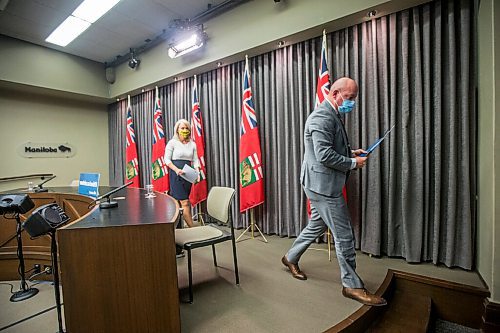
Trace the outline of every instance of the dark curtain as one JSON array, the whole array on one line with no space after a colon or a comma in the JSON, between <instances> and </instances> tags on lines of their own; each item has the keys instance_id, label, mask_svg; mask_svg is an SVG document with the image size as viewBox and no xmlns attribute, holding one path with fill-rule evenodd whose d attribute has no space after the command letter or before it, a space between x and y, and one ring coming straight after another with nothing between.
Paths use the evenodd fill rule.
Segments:
<instances>
[{"instance_id":1,"label":"dark curtain","mask_svg":"<svg viewBox=\"0 0 500 333\"><path fill-rule=\"evenodd\" d=\"M365 253L403 257L410 262L430 261L469 269L473 267L475 230L476 156L476 121L475 100L476 78L476 14L472 1L434 1L433 2L396 13L328 34L328 64L331 80L347 75L356 80L360 88L356 108L345 120L352 147L367 147L389 127L396 125L388 139L371 155L367 166L361 171L353 171L348 182L348 203L356 236L356 245ZM303 153L303 130L305 121L314 104L321 41L319 37L251 58L249 63L255 107L258 117L264 168L266 202L254 210L256 220L264 233L290 237L297 236L307 223L304 194L299 183L300 166ZM242 77L245 65L243 61L198 75L198 88L205 133L208 187L216 185L238 188L239 175L238 170L239 126L241 114ZM151 129L154 93L150 91L132 98L132 106L139 146L141 185L150 183ZM187 78L159 89L168 140L172 136L174 123L180 118L191 119L191 97L193 78ZM124 168L126 100L110 105L109 121L110 135L110 178L115 185L123 183ZM239 215L237 192L233 213L238 228L248 226L249 215Z\"/></svg>"}]
</instances>

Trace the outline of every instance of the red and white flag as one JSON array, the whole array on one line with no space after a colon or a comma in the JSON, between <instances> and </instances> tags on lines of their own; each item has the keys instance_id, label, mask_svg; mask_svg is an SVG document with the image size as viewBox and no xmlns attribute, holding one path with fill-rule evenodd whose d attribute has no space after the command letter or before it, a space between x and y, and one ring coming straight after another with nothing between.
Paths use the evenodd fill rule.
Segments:
<instances>
[{"instance_id":1,"label":"red and white flag","mask_svg":"<svg viewBox=\"0 0 500 333\"><path fill-rule=\"evenodd\" d=\"M169 191L169 184L168 167L165 162L164 157L166 144L164 131L163 129L163 125L161 105L158 93L158 88L156 88L155 109L153 119L153 135L152 158L152 184L155 191L162 192Z\"/></svg>"},{"instance_id":2,"label":"red and white flag","mask_svg":"<svg viewBox=\"0 0 500 333\"><path fill-rule=\"evenodd\" d=\"M239 157L240 179L240 212L243 212L264 202L264 188L263 169L257 118L253 103L248 65L248 55L246 58L245 70L243 80L243 93L242 110L240 128L240 146Z\"/></svg>"},{"instance_id":3,"label":"red and white flag","mask_svg":"<svg viewBox=\"0 0 500 333\"><path fill-rule=\"evenodd\" d=\"M327 31L323 30L323 35L321 55L319 71L317 82L316 96L315 103L315 108L319 106L324 100L328 94L330 89L329 73L327 65L327 49L326 36L326 32Z\"/></svg>"},{"instance_id":4,"label":"red and white flag","mask_svg":"<svg viewBox=\"0 0 500 333\"><path fill-rule=\"evenodd\" d=\"M126 176L127 182L133 181L130 187L140 188L139 174L139 170L137 154L137 146L135 136L134 125L132 116L132 112L130 100L130 96L128 96L127 116L126 123Z\"/></svg>"},{"instance_id":5,"label":"red and white flag","mask_svg":"<svg viewBox=\"0 0 500 333\"><path fill-rule=\"evenodd\" d=\"M192 99L192 112L191 127L192 137L196 145L197 153L200 166L200 181L192 185L189 200L193 206L207 199L207 183L206 174L205 151L203 123L197 90L197 85L196 74L194 77L194 85Z\"/></svg>"}]
</instances>

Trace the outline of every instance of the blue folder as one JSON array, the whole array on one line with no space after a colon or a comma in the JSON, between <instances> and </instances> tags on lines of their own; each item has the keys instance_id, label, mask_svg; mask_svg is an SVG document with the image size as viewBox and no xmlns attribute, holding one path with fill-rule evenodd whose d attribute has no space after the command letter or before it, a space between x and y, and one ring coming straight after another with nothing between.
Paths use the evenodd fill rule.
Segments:
<instances>
[{"instance_id":1,"label":"blue folder","mask_svg":"<svg viewBox=\"0 0 500 333\"><path fill-rule=\"evenodd\" d=\"M395 126L394 124L391 128L386 131L382 137L378 139L370 146L366 149L367 153L363 153L358 156L364 157L367 156L378 147L394 128Z\"/></svg>"}]
</instances>

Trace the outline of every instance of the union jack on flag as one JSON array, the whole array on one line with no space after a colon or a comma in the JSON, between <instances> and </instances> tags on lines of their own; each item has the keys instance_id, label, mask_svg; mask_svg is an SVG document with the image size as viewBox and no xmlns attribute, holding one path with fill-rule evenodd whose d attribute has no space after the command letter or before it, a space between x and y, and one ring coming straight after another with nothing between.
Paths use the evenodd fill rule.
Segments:
<instances>
[{"instance_id":1,"label":"union jack on flag","mask_svg":"<svg viewBox=\"0 0 500 333\"><path fill-rule=\"evenodd\" d=\"M154 115L153 137L153 144L154 144L164 138L164 133L162 123L162 112L161 108L160 101L161 100L157 99L155 104L156 104Z\"/></svg>"},{"instance_id":2,"label":"union jack on flag","mask_svg":"<svg viewBox=\"0 0 500 333\"><path fill-rule=\"evenodd\" d=\"M257 126L257 119L252 98L252 94L250 85L250 81L248 69L248 65L245 66L243 89L243 99L242 118L240 126L240 137L248 131L248 130L253 129Z\"/></svg>"},{"instance_id":3,"label":"union jack on flag","mask_svg":"<svg viewBox=\"0 0 500 333\"><path fill-rule=\"evenodd\" d=\"M315 108L324 101L325 97L328 95L330 87L329 77L329 73L326 60L327 56L326 33L327 32L323 31L323 35L321 55L320 65L317 83L316 97L315 102Z\"/></svg>"},{"instance_id":4,"label":"union jack on flag","mask_svg":"<svg viewBox=\"0 0 500 333\"><path fill-rule=\"evenodd\" d=\"M126 140L126 145L127 147L135 143L135 136L134 127L132 119L132 114L130 106L128 108L127 117L127 121L126 125L127 129Z\"/></svg>"}]
</instances>

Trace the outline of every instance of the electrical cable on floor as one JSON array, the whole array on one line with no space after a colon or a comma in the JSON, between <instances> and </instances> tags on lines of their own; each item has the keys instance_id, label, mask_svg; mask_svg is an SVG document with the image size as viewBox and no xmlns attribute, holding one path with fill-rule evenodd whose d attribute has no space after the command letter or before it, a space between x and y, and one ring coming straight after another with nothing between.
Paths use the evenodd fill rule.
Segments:
<instances>
[{"instance_id":1,"label":"electrical cable on floor","mask_svg":"<svg viewBox=\"0 0 500 333\"><path fill-rule=\"evenodd\" d=\"M54 309L56 309L57 306L53 306L51 307L34 314L30 316L17 321L6 326L0 328L0 331L2 331L6 329L14 326L24 322L33 318L40 315L50 311ZM60 304L63 305L64 303Z\"/></svg>"},{"instance_id":2,"label":"electrical cable on floor","mask_svg":"<svg viewBox=\"0 0 500 333\"><path fill-rule=\"evenodd\" d=\"M0 282L0 285L9 285L11 289L10 288L10 293L13 294L14 294L13 288L14 290L14 285L10 283L4 282Z\"/></svg>"}]
</instances>

